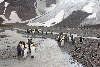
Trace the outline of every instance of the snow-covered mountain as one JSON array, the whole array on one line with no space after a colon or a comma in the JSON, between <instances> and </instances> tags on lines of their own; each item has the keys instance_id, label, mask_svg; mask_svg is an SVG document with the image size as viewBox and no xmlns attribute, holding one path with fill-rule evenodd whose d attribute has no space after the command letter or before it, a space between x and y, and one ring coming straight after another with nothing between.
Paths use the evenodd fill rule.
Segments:
<instances>
[{"instance_id":1,"label":"snow-covered mountain","mask_svg":"<svg viewBox=\"0 0 100 67\"><path fill-rule=\"evenodd\" d=\"M1 3L5 0L0 0L0 4Z\"/></svg>"},{"instance_id":2,"label":"snow-covered mountain","mask_svg":"<svg viewBox=\"0 0 100 67\"><path fill-rule=\"evenodd\" d=\"M77 0L77 1L76 0L59 0L59 1L57 1L56 7L52 10L50 11L49 12L43 15L36 18L34 19L34 18L29 20L25 22L29 22L29 24L28 25L30 25L30 26L32 25L33 26L33 25L37 25L38 24L38 27L40 25L40 26L42 25L44 26L47 25L48 28L50 26L55 25L51 23L54 23L57 24L60 23L61 21L56 21L57 19L54 18L56 17L57 14L60 13L63 10L64 11L64 14L62 14L63 16L62 20L69 16L73 11L80 10L89 2L87 0L81 0L79 1ZM55 19L54 21L51 21L52 19ZM60 16L59 16L60 17ZM61 18L60 18L61 19ZM56 21L56 22L55 22ZM47 23L48 22L48 23Z\"/></svg>"},{"instance_id":3,"label":"snow-covered mountain","mask_svg":"<svg viewBox=\"0 0 100 67\"><path fill-rule=\"evenodd\" d=\"M91 15L90 15L84 20L82 24L85 25L90 24L88 25L100 24L99 20L100 22L100 3L98 2L90 2L85 6L84 6L82 10L88 13L91 13Z\"/></svg>"},{"instance_id":4,"label":"snow-covered mountain","mask_svg":"<svg viewBox=\"0 0 100 67\"><path fill-rule=\"evenodd\" d=\"M14 20L18 20L19 17L21 19L19 20L24 20L29 19L36 17L37 14L35 8L34 3L37 1L33 0L5 0L1 2L0 5L0 15L4 17L1 17L4 19L6 23L13 23L11 22L15 23L16 21ZM13 13L16 14L15 17L13 14L12 16ZM14 18L16 19L10 20L13 18ZM18 16L16 18L16 16L17 14ZM19 22L21 21L17 21ZM12 17L12 18L11 18L11 17Z\"/></svg>"},{"instance_id":5,"label":"snow-covered mountain","mask_svg":"<svg viewBox=\"0 0 100 67\"><path fill-rule=\"evenodd\" d=\"M66 18L74 12L74 11L81 10L88 13L91 13L91 15L90 15L86 18L84 22L83 21L82 19L82 23L83 22L82 24L92 24L99 23L98 20L99 22L99 15L100 13L98 0L12 0L14 1L10 0L1 0L0 3L0 18L1 16L4 20L5 18L5 23L17 23L15 22L23 23L28 22L28 24L26 25L35 26L33 25L40 26L52 26L59 23L64 19ZM90 21L92 20L93 22L91 23ZM62 15L61 13L62 11ZM58 20L59 19L61 20Z\"/></svg>"},{"instance_id":6,"label":"snow-covered mountain","mask_svg":"<svg viewBox=\"0 0 100 67\"><path fill-rule=\"evenodd\" d=\"M54 18L52 18L49 20L45 22L39 23L40 22L35 23L31 23L33 22L27 24L27 25L32 26L43 26L47 27L45 26L49 27L54 25L62 21L64 14L64 10L60 11Z\"/></svg>"},{"instance_id":7,"label":"snow-covered mountain","mask_svg":"<svg viewBox=\"0 0 100 67\"><path fill-rule=\"evenodd\" d=\"M54 9L56 5L54 4L56 4L56 0L0 0L0 16L7 21L4 22L7 23L12 23L13 20L13 23L17 23L14 21L17 20L19 18L21 18L19 19L23 21L28 20L34 18L39 15L44 14L46 12L48 12ZM11 17L15 18L14 17L13 15L12 17L13 12L16 12L14 14L18 15L16 19L16 16L15 19L11 20L10 16ZM48 5L48 9L47 7ZM20 22L19 20L18 22Z\"/></svg>"}]
</instances>

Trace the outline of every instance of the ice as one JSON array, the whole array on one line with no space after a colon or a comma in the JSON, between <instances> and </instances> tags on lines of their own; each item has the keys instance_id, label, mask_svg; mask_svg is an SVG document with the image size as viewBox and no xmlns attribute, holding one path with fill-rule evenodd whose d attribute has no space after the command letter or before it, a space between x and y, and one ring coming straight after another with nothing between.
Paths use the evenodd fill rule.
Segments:
<instances>
[{"instance_id":1,"label":"ice","mask_svg":"<svg viewBox=\"0 0 100 67\"><path fill-rule=\"evenodd\" d=\"M93 14L88 16L87 19L92 19L97 17L95 12L94 14L93 12Z\"/></svg>"},{"instance_id":2,"label":"ice","mask_svg":"<svg viewBox=\"0 0 100 67\"><path fill-rule=\"evenodd\" d=\"M7 18L3 15L0 15L0 17L1 17L6 21L9 19L5 19Z\"/></svg>"},{"instance_id":3,"label":"ice","mask_svg":"<svg viewBox=\"0 0 100 67\"><path fill-rule=\"evenodd\" d=\"M91 2L89 3L85 6L84 6L82 10L88 13L93 13L94 7L96 4L96 3Z\"/></svg>"},{"instance_id":4,"label":"ice","mask_svg":"<svg viewBox=\"0 0 100 67\"><path fill-rule=\"evenodd\" d=\"M1 3L5 0L0 0L0 4Z\"/></svg>"},{"instance_id":5,"label":"ice","mask_svg":"<svg viewBox=\"0 0 100 67\"><path fill-rule=\"evenodd\" d=\"M93 39L100 40L100 38L94 37L84 37L82 38L86 38Z\"/></svg>"},{"instance_id":6,"label":"ice","mask_svg":"<svg viewBox=\"0 0 100 67\"><path fill-rule=\"evenodd\" d=\"M100 9L99 2L91 2L93 1L89 2L86 6L84 6L82 10L89 13L93 13L92 14L88 16L82 24L83 25L87 24L91 25L100 24L99 19L99 15Z\"/></svg>"},{"instance_id":7,"label":"ice","mask_svg":"<svg viewBox=\"0 0 100 67\"><path fill-rule=\"evenodd\" d=\"M5 14L6 9L9 4L8 2L5 2L5 9L3 14Z\"/></svg>"},{"instance_id":8,"label":"ice","mask_svg":"<svg viewBox=\"0 0 100 67\"><path fill-rule=\"evenodd\" d=\"M54 25L62 21L63 19L64 14L64 10L62 10L54 17L56 18L53 18L45 22L39 23L41 22L33 23L29 23L26 25L33 26L45 26L49 27Z\"/></svg>"},{"instance_id":9,"label":"ice","mask_svg":"<svg viewBox=\"0 0 100 67\"><path fill-rule=\"evenodd\" d=\"M97 3L91 2L89 3L85 6L84 6L82 10L88 13L92 13L92 15L90 15L86 18L88 19L92 19L98 17L96 16L97 12L98 11L95 11L99 9L96 9Z\"/></svg>"},{"instance_id":10,"label":"ice","mask_svg":"<svg viewBox=\"0 0 100 67\"><path fill-rule=\"evenodd\" d=\"M90 15L86 18L88 19L91 19L96 18L96 10L99 10L97 9L96 8L96 3L92 2L90 2L85 6L84 6L82 10L88 13L92 13L92 15Z\"/></svg>"},{"instance_id":11,"label":"ice","mask_svg":"<svg viewBox=\"0 0 100 67\"><path fill-rule=\"evenodd\" d=\"M12 11L9 18L11 19L9 20L4 21L4 23L15 23L17 22L21 23L21 19L19 18L16 12L17 11Z\"/></svg>"},{"instance_id":12,"label":"ice","mask_svg":"<svg viewBox=\"0 0 100 67\"><path fill-rule=\"evenodd\" d=\"M17 22L21 22L21 20L18 16L16 12L17 11L12 11L10 17L12 23L15 22L13 23Z\"/></svg>"},{"instance_id":13,"label":"ice","mask_svg":"<svg viewBox=\"0 0 100 67\"><path fill-rule=\"evenodd\" d=\"M56 7L56 4L51 4L50 7L49 7L45 9L46 13L52 10Z\"/></svg>"},{"instance_id":14,"label":"ice","mask_svg":"<svg viewBox=\"0 0 100 67\"><path fill-rule=\"evenodd\" d=\"M42 23L36 22L38 23L29 23L26 25L33 26L43 26Z\"/></svg>"},{"instance_id":15,"label":"ice","mask_svg":"<svg viewBox=\"0 0 100 67\"><path fill-rule=\"evenodd\" d=\"M43 22L43 25L45 25L45 22L55 20L52 18L56 18L54 17L60 12L58 11L64 10L64 18L68 17L73 11L82 9L82 8L87 2L87 0L76 0L78 1L74 0L57 0L57 2L56 7L52 10L46 13L44 13L44 14L39 16L35 18L33 18L29 20L25 21L26 22L32 22L28 24L31 26L33 24L34 26L34 23L38 23L37 22L42 24L38 24L41 25L42 25ZM53 22L53 24L51 26L54 25L55 22ZM42 4L37 4L40 5ZM52 23L47 23L50 24ZM49 26L51 25L47 25ZM43 6L42 5L42 7L43 7ZM44 8L45 10L45 7ZM42 8L41 7L41 9L42 9Z\"/></svg>"}]
</instances>

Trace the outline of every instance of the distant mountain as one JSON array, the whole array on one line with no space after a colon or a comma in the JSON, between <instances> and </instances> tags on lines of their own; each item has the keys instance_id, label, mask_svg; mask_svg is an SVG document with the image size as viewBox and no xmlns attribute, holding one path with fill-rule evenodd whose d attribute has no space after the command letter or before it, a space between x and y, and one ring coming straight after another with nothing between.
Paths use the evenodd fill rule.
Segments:
<instances>
[{"instance_id":1,"label":"distant mountain","mask_svg":"<svg viewBox=\"0 0 100 67\"><path fill-rule=\"evenodd\" d=\"M5 0L4 2L0 3L0 15L2 15L4 11L5 7L5 2L8 2L9 4L6 9L5 14L5 16L8 20L9 18L9 17L12 11L16 11L16 12L21 19L24 20L30 19L36 17L37 15L35 9L34 2L35 4L36 0Z\"/></svg>"},{"instance_id":2,"label":"distant mountain","mask_svg":"<svg viewBox=\"0 0 100 67\"><path fill-rule=\"evenodd\" d=\"M91 14L92 13L89 13L79 10L75 11L73 11L72 14L71 14L61 22L58 24L54 26L65 27L76 27L80 25L81 22L82 24L82 22L85 18Z\"/></svg>"},{"instance_id":3,"label":"distant mountain","mask_svg":"<svg viewBox=\"0 0 100 67\"><path fill-rule=\"evenodd\" d=\"M43 4L45 4L47 8L48 5L48 8L51 4L55 4L56 2L56 0L10 0L5 0L1 3L0 4L0 15L3 15L5 8L5 2L9 3L9 4L6 9L5 14L4 14L7 19L9 19L9 17L12 11L16 11L17 15L18 13L19 18L21 18L24 22L24 20L28 20L37 16L38 15L36 11L37 5L38 5L45 3ZM38 4L37 3L37 1L38 1L38 3L40 2L43 2L39 4ZM41 6L40 6L41 8L43 7Z\"/></svg>"}]
</instances>

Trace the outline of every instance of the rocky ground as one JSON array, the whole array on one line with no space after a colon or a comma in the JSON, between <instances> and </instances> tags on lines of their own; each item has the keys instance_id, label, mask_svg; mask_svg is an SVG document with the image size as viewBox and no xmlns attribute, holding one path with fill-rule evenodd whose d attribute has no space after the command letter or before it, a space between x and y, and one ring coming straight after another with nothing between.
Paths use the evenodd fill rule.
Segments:
<instances>
[{"instance_id":1,"label":"rocky ground","mask_svg":"<svg viewBox=\"0 0 100 67\"><path fill-rule=\"evenodd\" d=\"M68 51L70 55L72 55L73 58L76 59L76 60L84 65L84 67L100 67L100 45L98 48L98 40L89 39L85 39L83 43L78 43L77 41L75 45L71 45L73 44L67 42L64 47L63 49L64 49ZM68 49L66 49L66 48L67 48Z\"/></svg>"},{"instance_id":2,"label":"rocky ground","mask_svg":"<svg viewBox=\"0 0 100 67\"><path fill-rule=\"evenodd\" d=\"M12 30L2 30L1 28L2 32L1 30L0 35L3 37L1 38L0 39L0 66L3 67L22 67L26 66L29 67L33 66L38 67L52 67L50 66L55 67L55 66L60 67L76 67L74 66L79 67L81 67L81 63L80 65L77 61L74 61L70 55L69 55L67 51L65 51L59 47L57 43L54 39L50 39L51 36L55 38L52 34L47 34L49 35L43 34L42 38L41 36L33 36L30 34L25 34L25 31L22 29L15 28ZM27 58L28 59L18 59L16 55L17 54L16 49L16 47L19 41L22 40L26 42L27 42L27 39L31 37L34 37L32 38L34 43L35 44L37 45L36 50L35 58L33 59L30 58L30 54ZM3 35L7 35L6 37Z\"/></svg>"},{"instance_id":3,"label":"rocky ground","mask_svg":"<svg viewBox=\"0 0 100 67\"><path fill-rule=\"evenodd\" d=\"M74 59L79 60L77 61L81 63L86 67L100 67L100 46L98 46L98 42L100 42L100 40L92 39L84 39L84 42L82 43L76 42L76 44L75 45L71 45L71 43L67 42L63 48L64 49L69 52L69 53ZM100 28L98 26L100 25L92 25L94 26L89 26L77 28L68 28L70 29L62 27L60 28L55 28L56 33L57 32L61 31L61 32L76 33L81 36L88 37L99 37L100 35L99 36L100 32L99 33Z\"/></svg>"},{"instance_id":4,"label":"rocky ground","mask_svg":"<svg viewBox=\"0 0 100 67\"><path fill-rule=\"evenodd\" d=\"M71 42L66 42L64 47L60 47L62 51L66 51L65 52L67 51L74 59L75 60L76 60L80 63L85 67L99 67L100 65L100 54L99 50L100 52L100 47L98 47L98 44L99 40L91 39L84 39L84 42L83 43L79 43L79 41L77 41L75 45L72 45ZM49 31L49 32L51 31L59 33L61 32L68 33L76 33L81 36L81 35L85 37L98 37L99 33L100 33L99 30L100 30L98 27L97 29L85 27L86 28L63 28L65 27L57 28L50 27L52 28L50 28L38 27L45 31ZM22 39L27 42L27 38L20 38L20 36L23 37L31 37L29 36L18 35L19 37L12 40L12 41L12 42L10 41L10 43L8 43L8 44L5 49L1 49L0 51L1 53L0 57L3 59L9 58L12 59L12 58L14 59L18 58L15 56L17 55L12 53L16 53L15 47L11 46L10 46L8 45L12 44L15 42L17 44L20 40L17 39ZM0 37L1 37L0 41L4 42L3 44L7 44L7 41L8 42L9 42L9 40L10 39L12 39L8 37L12 36L10 35L7 36L7 34L6 36L7 32L6 30L6 34L3 33L1 33L2 35ZM49 38L53 37L54 40L56 37L55 35L55 37L50 34L46 35L44 34L43 38ZM18 33L20 33L25 34L22 32L26 32L24 30L22 31L21 29L25 28L21 26L19 30L17 30L17 28L16 29ZM8 54L6 54L8 50L9 53L9 51L12 52L7 55ZM29 28L37 28L35 27L26 27ZM13 40L18 40L17 42L14 41ZM14 33L12 32L10 32L9 34ZM13 30L11 31L15 30L11 28ZM3 32L3 30L0 31ZM4 39L4 41L1 40ZM19 62L16 60L15 60L15 61ZM13 47L13 52L12 50ZM19 25L15 26L17 27L17 26Z\"/></svg>"}]
</instances>

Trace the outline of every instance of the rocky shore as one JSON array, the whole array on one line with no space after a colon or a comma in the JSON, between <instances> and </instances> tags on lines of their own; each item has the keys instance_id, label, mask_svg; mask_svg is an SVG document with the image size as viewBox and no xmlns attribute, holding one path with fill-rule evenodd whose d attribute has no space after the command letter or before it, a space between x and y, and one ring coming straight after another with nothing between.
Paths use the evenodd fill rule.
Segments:
<instances>
[{"instance_id":1,"label":"rocky shore","mask_svg":"<svg viewBox=\"0 0 100 67\"><path fill-rule=\"evenodd\" d=\"M63 50L68 51L69 54L76 60L80 63L84 65L84 67L100 67L100 45L98 44L100 41L100 40L89 38L91 39L85 38L83 42L84 43L79 43L79 41L77 41L79 39L76 39L76 41L75 46L74 44L73 46L71 42L66 42L64 47L61 47L61 49L65 49ZM91 28L87 27L73 28L68 28L60 27L62 28L58 27L60 28L55 28L51 27L51 31L52 30L59 33L60 32L68 33L72 33L76 34L80 36L89 37L99 37L100 31L99 32L100 28L96 28L92 27ZM49 27L48 29L50 29Z\"/></svg>"},{"instance_id":2,"label":"rocky shore","mask_svg":"<svg viewBox=\"0 0 100 67\"><path fill-rule=\"evenodd\" d=\"M93 39L91 38L92 39L85 38L83 42L84 43L80 43L76 40L75 46L74 44L73 46L71 42L66 42L64 47L60 47L66 51L68 51L71 56L80 63L84 65L84 67L100 67L100 46L98 44L100 41L100 40ZM85 28L83 27L81 28L68 28L70 29L66 28L55 28L56 30L54 31L58 32L61 31L59 32L71 33L75 33L80 36L87 37L99 37L100 32L99 31L100 29L99 28L95 28L91 27L92 28L86 27Z\"/></svg>"},{"instance_id":3,"label":"rocky shore","mask_svg":"<svg viewBox=\"0 0 100 67\"><path fill-rule=\"evenodd\" d=\"M0 59L4 60L5 58L5 60L8 59L17 59L17 52L16 47L7 46L7 48L5 49L0 50Z\"/></svg>"},{"instance_id":4,"label":"rocky shore","mask_svg":"<svg viewBox=\"0 0 100 67\"><path fill-rule=\"evenodd\" d=\"M70 54L75 60L77 60L79 63L83 64L84 67L100 67L100 46L98 44L99 43L99 40L96 40L96 39L88 39L88 38L85 38L84 40L83 43L81 43L80 42L76 40L76 42L75 45L72 45L72 43L71 42L66 42L64 47L59 47ZM47 31L47 32L50 32L53 31L53 32L57 32L57 33L63 32L63 33L76 33L77 35L84 36L84 37L98 37L98 36L100 32L99 31L100 29L98 28L98 29L93 29L93 28L64 28L63 26L62 28L59 27L59 28L57 27L57 28L51 27L51 28L48 28L46 27L44 28L44 27L38 27L40 29L44 30L46 32ZM12 47L11 48L9 48L9 45L7 49L4 50L0 50L0 53L1 53L0 57L4 58L5 60L6 58L12 58L13 57L14 60L16 58L16 54L12 54L12 53L16 53L16 50L15 49L16 49L16 47L14 47L14 49L12 49ZM49 34L46 35L46 34L44 34L44 37L46 37L46 38L52 38L55 39L57 36ZM8 56L6 56L6 52L9 52L9 55ZM35 28L35 27L27 27L27 28ZM23 29L23 27L22 28L20 27L20 29ZM12 51L12 53L10 53L10 51ZM11 56L10 54L12 54ZM8 49L10 49L8 50ZM17 27L17 26L16 26Z\"/></svg>"},{"instance_id":5,"label":"rocky shore","mask_svg":"<svg viewBox=\"0 0 100 67\"><path fill-rule=\"evenodd\" d=\"M64 49L69 52L70 55L76 60L80 63L81 63L85 66L83 67L100 67L100 46L98 46L98 40L89 39L85 39L83 43L80 43L76 42L73 46L70 42L66 42L65 46L61 48Z\"/></svg>"}]
</instances>

